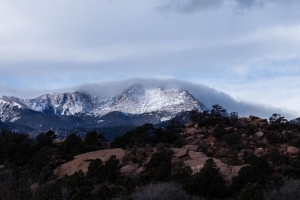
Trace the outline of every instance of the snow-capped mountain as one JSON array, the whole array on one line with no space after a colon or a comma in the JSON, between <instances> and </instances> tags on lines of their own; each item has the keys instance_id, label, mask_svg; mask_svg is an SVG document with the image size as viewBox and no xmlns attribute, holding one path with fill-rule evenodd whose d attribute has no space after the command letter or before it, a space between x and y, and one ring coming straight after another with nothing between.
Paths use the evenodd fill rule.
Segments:
<instances>
[{"instance_id":1,"label":"snow-capped mountain","mask_svg":"<svg viewBox=\"0 0 300 200\"><path fill-rule=\"evenodd\" d=\"M35 129L55 128L94 127L100 127L122 125L133 125L131 126L141 125L144 123L151 123L155 124L169 120L180 113L195 109L201 111L207 109L186 90L157 88L145 88L138 84L134 84L118 95L102 97L89 95L83 92L65 93L46 94L34 99L22 99L15 97L8 97L6 96L0 97L0 118L2 122L9 123L13 122L17 124Z\"/></svg>"}]
</instances>

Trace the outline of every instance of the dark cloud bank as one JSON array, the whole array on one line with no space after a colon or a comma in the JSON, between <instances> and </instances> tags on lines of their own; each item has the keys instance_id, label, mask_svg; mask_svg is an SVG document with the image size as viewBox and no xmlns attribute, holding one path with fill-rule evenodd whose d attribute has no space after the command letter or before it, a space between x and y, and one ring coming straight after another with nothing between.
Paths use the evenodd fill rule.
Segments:
<instances>
[{"instance_id":1,"label":"dark cloud bank","mask_svg":"<svg viewBox=\"0 0 300 200\"><path fill-rule=\"evenodd\" d=\"M215 104L219 104L228 110L228 112L238 112L240 116L244 116L255 115L260 117L269 118L274 113L278 113L284 116L288 119L292 119L298 117L296 112L281 108L274 107L274 106L258 104L254 102L238 101L233 98L228 94L221 92L202 84L198 84L187 81L170 78L154 78L150 79L132 78L133 79L98 81L85 84L74 87L54 90L36 90L32 89L24 90L18 89L18 90L6 87L0 84L1 93L0 95L15 96L22 98L34 98L40 95L48 93L55 93L81 91L93 95L102 97L119 94L129 87L135 84L139 84L145 87L162 87L167 89L173 88L187 90L197 99L209 109Z\"/></svg>"},{"instance_id":2,"label":"dark cloud bank","mask_svg":"<svg viewBox=\"0 0 300 200\"><path fill-rule=\"evenodd\" d=\"M254 115L266 118L268 118L274 113L279 113L284 116L288 119L292 119L299 116L294 112L283 108L279 108L268 105L264 105L255 103L256 102L237 101L227 94L216 90L205 85L199 84L194 83L186 81L174 79L169 79L157 78L149 79L133 78L133 79L109 81L103 81L90 83L73 88L73 90L85 91L90 94L100 96L105 96L110 95L119 94L125 89L132 85L137 83L145 87L153 87L174 88L186 90L190 92L191 94L208 108L210 109L213 104L219 104L225 108L230 112L234 111L238 112L240 116L245 116Z\"/></svg>"},{"instance_id":3,"label":"dark cloud bank","mask_svg":"<svg viewBox=\"0 0 300 200\"><path fill-rule=\"evenodd\" d=\"M164 5L158 8L159 10L163 10L168 11L166 10L171 10L184 13L188 13L200 10L210 9L213 8L217 8L223 5L227 4L234 7L236 9L246 9L254 7L260 7L265 5L268 3L273 2L286 3L286 1L284 0L228 0L230 1L222 0L170 0ZM293 1L295 0L291 0L289 1Z\"/></svg>"}]
</instances>

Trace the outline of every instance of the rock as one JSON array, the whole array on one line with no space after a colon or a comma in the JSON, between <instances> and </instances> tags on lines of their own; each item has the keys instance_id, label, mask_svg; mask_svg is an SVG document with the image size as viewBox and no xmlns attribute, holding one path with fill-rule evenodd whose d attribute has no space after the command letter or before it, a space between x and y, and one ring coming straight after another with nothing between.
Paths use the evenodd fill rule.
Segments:
<instances>
[{"instance_id":1,"label":"rock","mask_svg":"<svg viewBox=\"0 0 300 200\"><path fill-rule=\"evenodd\" d=\"M205 135L205 131L201 130L197 130L193 128L189 129L186 131L187 134L192 135L199 134L203 134L204 133Z\"/></svg>"},{"instance_id":2,"label":"rock","mask_svg":"<svg viewBox=\"0 0 300 200\"><path fill-rule=\"evenodd\" d=\"M186 140L191 140L195 139L195 136L189 136L184 139Z\"/></svg>"},{"instance_id":3,"label":"rock","mask_svg":"<svg viewBox=\"0 0 300 200\"><path fill-rule=\"evenodd\" d=\"M295 155L298 153L299 153L299 148L292 146L288 146L287 149L287 153Z\"/></svg>"},{"instance_id":4,"label":"rock","mask_svg":"<svg viewBox=\"0 0 300 200\"><path fill-rule=\"evenodd\" d=\"M235 129L232 127L229 127L225 128L226 132L231 132Z\"/></svg>"},{"instance_id":5,"label":"rock","mask_svg":"<svg viewBox=\"0 0 300 200\"><path fill-rule=\"evenodd\" d=\"M195 124L194 127L195 129L199 129L199 125L197 124Z\"/></svg>"},{"instance_id":6,"label":"rock","mask_svg":"<svg viewBox=\"0 0 300 200\"><path fill-rule=\"evenodd\" d=\"M237 125L243 128L245 128L247 125L247 123L242 121L238 121Z\"/></svg>"},{"instance_id":7,"label":"rock","mask_svg":"<svg viewBox=\"0 0 300 200\"><path fill-rule=\"evenodd\" d=\"M3 169L4 169L4 165L0 165L0 170Z\"/></svg>"},{"instance_id":8,"label":"rock","mask_svg":"<svg viewBox=\"0 0 300 200\"><path fill-rule=\"evenodd\" d=\"M239 158L244 156L244 153L238 153L237 155Z\"/></svg>"},{"instance_id":9,"label":"rock","mask_svg":"<svg viewBox=\"0 0 300 200\"><path fill-rule=\"evenodd\" d=\"M65 175L71 175L77 171L82 170L85 174L88 170L88 167L90 162L98 158L102 160L104 162L108 160L112 155L116 155L117 159L122 160L126 153L126 151L122 149L118 148L114 149L112 149L100 150L86 153L75 156L73 160L63 164L57 167L54 171L55 176L59 177L63 177Z\"/></svg>"},{"instance_id":10,"label":"rock","mask_svg":"<svg viewBox=\"0 0 300 200\"><path fill-rule=\"evenodd\" d=\"M282 132L283 135L290 134L294 133L291 131L286 131L286 130Z\"/></svg>"},{"instance_id":11,"label":"rock","mask_svg":"<svg viewBox=\"0 0 300 200\"><path fill-rule=\"evenodd\" d=\"M259 127L258 126L258 124L256 122L252 121L248 123L255 128Z\"/></svg>"},{"instance_id":12,"label":"rock","mask_svg":"<svg viewBox=\"0 0 300 200\"><path fill-rule=\"evenodd\" d=\"M264 149L262 148L257 148L256 150L256 154L260 154L259 155L264 153Z\"/></svg>"},{"instance_id":13,"label":"rock","mask_svg":"<svg viewBox=\"0 0 300 200\"><path fill-rule=\"evenodd\" d=\"M199 145L186 145L181 148L183 149L188 149L186 150L197 152L199 148Z\"/></svg>"},{"instance_id":14,"label":"rock","mask_svg":"<svg viewBox=\"0 0 300 200\"><path fill-rule=\"evenodd\" d=\"M247 118L246 117L242 117L238 119L240 120L238 121L247 122Z\"/></svg>"},{"instance_id":15,"label":"rock","mask_svg":"<svg viewBox=\"0 0 300 200\"><path fill-rule=\"evenodd\" d=\"M247 154L251 154L252 152L252 150L250 149L246 149Z\"/></svg>"},{"instance_id":16,"label":"rock","mask_svg":"<svg viewBox=\"0 0 300 200\"><path fill-rule=\"evenodd\" d=\"M205 138L206 136L204 134L200 134L196 136L201 139L201 138Z\"/></svg>"},{"instance_id":17,"label":"rock","mask_svg":"<svg viewBox=\"0 0 300 200\"><path fill-rule=\"evenodd\" d=\"M264 134L264 133L260 131L261 132L256 132L254 135L255 140L256 139L260 139Z\"/></svg>"},{"instance_id":18,"label":"rock","mask_svg":"<svg viewBox=\"0 0 300 200\"><path fill-rule=\"evenodd\" d=\"M258 122L268 122L268 120L266 119L256 119L253 121Z\"/></svg>"},{"instance_id":19,"label":"rock","mask_svg":"<svg viewBox=\"0 0 300 200\"><path fill-rule=\"evenodd\" d=\"M247 118L246 121L248 123L252 122L252 119L251 118Z\"/></svg>"},{"instance_id":20,"label":"rock","mask_svg":"<svg viewBox=\"0 0 300 200\"><path fill-rule=\"evenodd\" d=\"M260 118L256 116L250 115L249 118L253 119L251 120L259 119L260 119Z\"/></svg>"},{"instance_id":21,"label":"rock","mask_svg":"<svg viewBox=\"0 0 300 200\"><path fill-rule=\"evenodd\" d=\"M261 128L266 128L268 126L268 122L257 122L258 126Z\"/></svg>"},{"instance_id":22,"label":"rock","mask_svg":"<svg viewBox=\"0 0 300 200\"><path fill-rule=\"evenodd\" d=\"M124 176L129 176L135 174L135 173L139 167L135 165L127 165L123 166L120 170L120 173Z\"/></svg>"},{"instance_id":23,"label":"rock","mask_svg":"<svg viewBox=\"0 0 300 200\"><path fill-rule=\"evenodd\" d=\"M246 138L246 134L242 134L241 136L242 138Z\"/></svg>"},{"instance_id":24,"label":"rock","mask_svg":"<svg viewBox=\"0 0 300 200\"><path fill-rule=\"evenodd\" d=\"M194 126L194 123L193 122L189 122L185 124L186 129L187 128L190 128Z\"/></svg>"}]
</instances>

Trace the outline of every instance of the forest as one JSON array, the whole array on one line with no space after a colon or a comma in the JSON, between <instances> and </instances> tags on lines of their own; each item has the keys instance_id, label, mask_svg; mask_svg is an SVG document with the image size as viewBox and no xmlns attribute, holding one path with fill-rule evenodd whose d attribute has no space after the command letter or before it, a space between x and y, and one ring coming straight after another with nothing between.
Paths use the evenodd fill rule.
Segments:
<instances>
[{"instance_id":1,"label":"forest","mask_svg":"<svg viewBox=\"0 0 300 200\"><path fill-rule=\"evenodd\" d=\"M86 134L84 138L80 138L75 134L71 134L63 140L56 140L56 133L51 130L41 133L35 139L26 134L22 134L3 129L0 133L0 200L24 199L41 200L70 200L81 199L102 200L117 199L122 200L153 199L207 199L272 200L297 199L300 195L300 125L289 121L279 114L274 114L268 119L262 119L255 116L239 117L237 112L228 113L221 105L214 105L211 111L198 112L194 110L190 112L190 122L186 124L173 120L165 127L158 128L151 124L145 124L115 139L111 143L105 140L103 134L93 131ZM106 159L97 158L85 160L89 164L85 169L81 169L71 174L58 175L56 172L59 167L75 160L76 156L94 152L99 153L119 148L125 155L120 158L116 155L111 155ZM196 154L201 156L206 160L197 168L190 164ZM136 167L135 173L123 173L126 166ZM224 170L230 174L235 174L230 179L225 177ZM184 152L178 156L178 152Z\"/></svg>"}]
</instances>

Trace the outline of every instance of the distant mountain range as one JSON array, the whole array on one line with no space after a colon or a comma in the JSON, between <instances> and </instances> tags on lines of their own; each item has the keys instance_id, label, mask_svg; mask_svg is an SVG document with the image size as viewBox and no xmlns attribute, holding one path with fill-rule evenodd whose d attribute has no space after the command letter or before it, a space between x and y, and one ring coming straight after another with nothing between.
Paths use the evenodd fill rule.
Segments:
<instances>
[{"instance_id":1,"label":"distant mountain range","mask_svg":"<svg viewBox=\"0 0 300 200\"><path fill-rule=\"evenodd\" d=\"M76 129L80 128L93 129L108 127L129 126L138 126L147 123L158 124L167 121L180 114L194 109L201 111L206 110L206 107L195 98L187 90L156 88L145 88L138 84L135 84L125 90L120 94L112 96L101 97L97 96L92 96L83 92L46 94L34 99L21 99L16 97L0 96L0 118L2 122L0 127L9 127L15 131L24 132L35 132L49 129L66 130Z\"/></svg>"}]
</instances>

